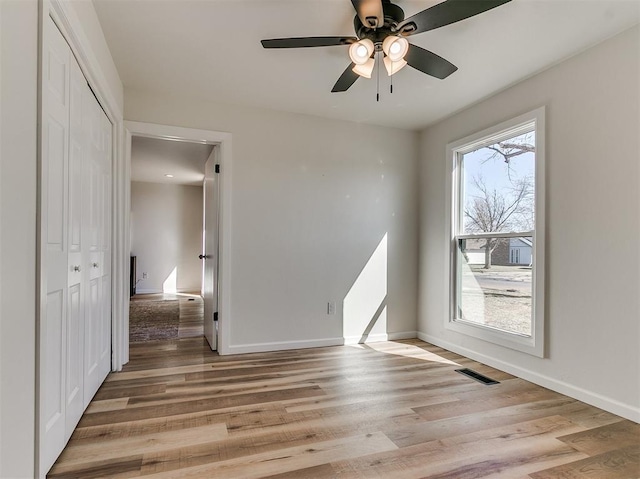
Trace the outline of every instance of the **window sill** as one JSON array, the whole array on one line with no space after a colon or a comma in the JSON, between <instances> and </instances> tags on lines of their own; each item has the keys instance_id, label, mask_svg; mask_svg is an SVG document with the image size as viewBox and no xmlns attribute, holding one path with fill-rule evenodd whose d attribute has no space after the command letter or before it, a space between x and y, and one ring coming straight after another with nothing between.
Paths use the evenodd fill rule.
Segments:
<instances>
[{"instance_id":1,"label":"window sill","mask_svg":"<svg viewBox=\"0 0 640 479\"><path fill-rule=\"evenodd\" d=\"M539 340L535 337L535 330L532 336L525 336L507 332L462 320L451 320L445 323L445 329L472 337L504 347L528 354L536 357L543 358L544 354L543 341Z\"/></svg>"}]
</instances>

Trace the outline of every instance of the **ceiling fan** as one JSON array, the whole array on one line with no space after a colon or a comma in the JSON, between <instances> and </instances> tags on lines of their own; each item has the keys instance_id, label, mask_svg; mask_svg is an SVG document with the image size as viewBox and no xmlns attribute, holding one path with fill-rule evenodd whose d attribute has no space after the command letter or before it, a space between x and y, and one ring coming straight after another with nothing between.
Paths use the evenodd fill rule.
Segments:
<instances>
[{"instance_id":1,"label":"ceiling fan","mask_svg":"<svg viewBox=\"0 0 640 479\"><path fill-rule=\"evenodd\" d=\"M389 0L351 0L357 14L354 19L355 36L326 36L267 39L261 41L263 48L295 48L349 45L349 55L352 61L334 85L332 92L343 92L349 89L360 76L370 78L374 67L376 54L382 52L384 65L390 77L407 65L436 78L444 79L457 70L456 66L434 53L408 42L406 37L438 28L466 19L507 3L512 0L446 0L405 19L403 10Z\"/></svg>"}]
</instances>

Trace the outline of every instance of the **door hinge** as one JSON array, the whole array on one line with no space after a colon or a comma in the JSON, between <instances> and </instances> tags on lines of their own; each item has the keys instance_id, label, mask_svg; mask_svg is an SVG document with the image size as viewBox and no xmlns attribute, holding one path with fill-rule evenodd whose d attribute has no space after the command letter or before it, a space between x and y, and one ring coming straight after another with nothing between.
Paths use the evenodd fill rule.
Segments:
<instances>
[{"instance_id":1,"label":"door hinge","mask_svg":"<svg viewBox=\"0 0 640 479\"><path fill-rule=\"evenodd\" d=\"M214 312L214 321L218 321L218 312Z\"/></svg>"},{"instance_id":2,"label":"door hinge","mask_svg":"<svg viewBox=\"0 0 640 479\"><path fill-rule=\"evenodd\" d=\"M216 164L215 167L215 173L220 173L220 164Z\"/></svg>"}]
</instances>

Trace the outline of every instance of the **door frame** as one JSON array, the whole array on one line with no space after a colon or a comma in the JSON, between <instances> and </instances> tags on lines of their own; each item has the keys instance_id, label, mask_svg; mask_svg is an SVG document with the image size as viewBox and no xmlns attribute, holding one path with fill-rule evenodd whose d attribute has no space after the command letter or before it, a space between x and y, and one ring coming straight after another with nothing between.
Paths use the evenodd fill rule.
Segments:
<instances>
[{"instance_id":1,"label":"door frame","mask_svg":"<svg viewBox=\"0 0 640 479\"><path fill-rule=\"evenodd\" d=\"M132 121L124 121L125 134L124 177L126 191L125 224L126 231L123 236L116 239L130 255L130 218L131 152L131 144L133 136L214 145L220 166L219 183L220 192L219 199L219 239L218 250L219 254L218 287L218 353L222 355L229 354L229 335L230 329L228 323L231 317L231 226L231 211L232 137L231 133L196 129L174 126ZM118 347L128 352L129 343L128 338L128 329L129 317L125 314L123 328L124 334Z\"/></svg>"}]
</instances>

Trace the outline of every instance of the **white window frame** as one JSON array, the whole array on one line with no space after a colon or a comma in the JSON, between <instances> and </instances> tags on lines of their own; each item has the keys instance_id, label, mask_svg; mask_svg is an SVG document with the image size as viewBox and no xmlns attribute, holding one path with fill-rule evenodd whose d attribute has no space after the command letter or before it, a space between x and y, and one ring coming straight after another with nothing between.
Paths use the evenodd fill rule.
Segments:
<instances>
[{"instance_id":1,"label":"white window frame","mask_svg":"<svg viewBox=\"0 0 640 479\"><path fill-rule=\"evenodd\" d=\"M449 257L448 278L448 290L445 323L445 329L471 336L481 340L540 357L545 357L545 303L544 298L545 258L545 107L540 108L448 144L446 148L447 170L447 245ZM509 237L532 236L533 241L532 312L532 324L531 337L500 330L457 318L456 304L457 286L457 239L463 239L467 236L476 238L483 235L490 237ZM532 124L535 131L535 230L530 232L506 233L492 233L468 235L458 234L462 226L460 198L461 160L464 154L531 130Z\"/></svg>"}]
</instances>

